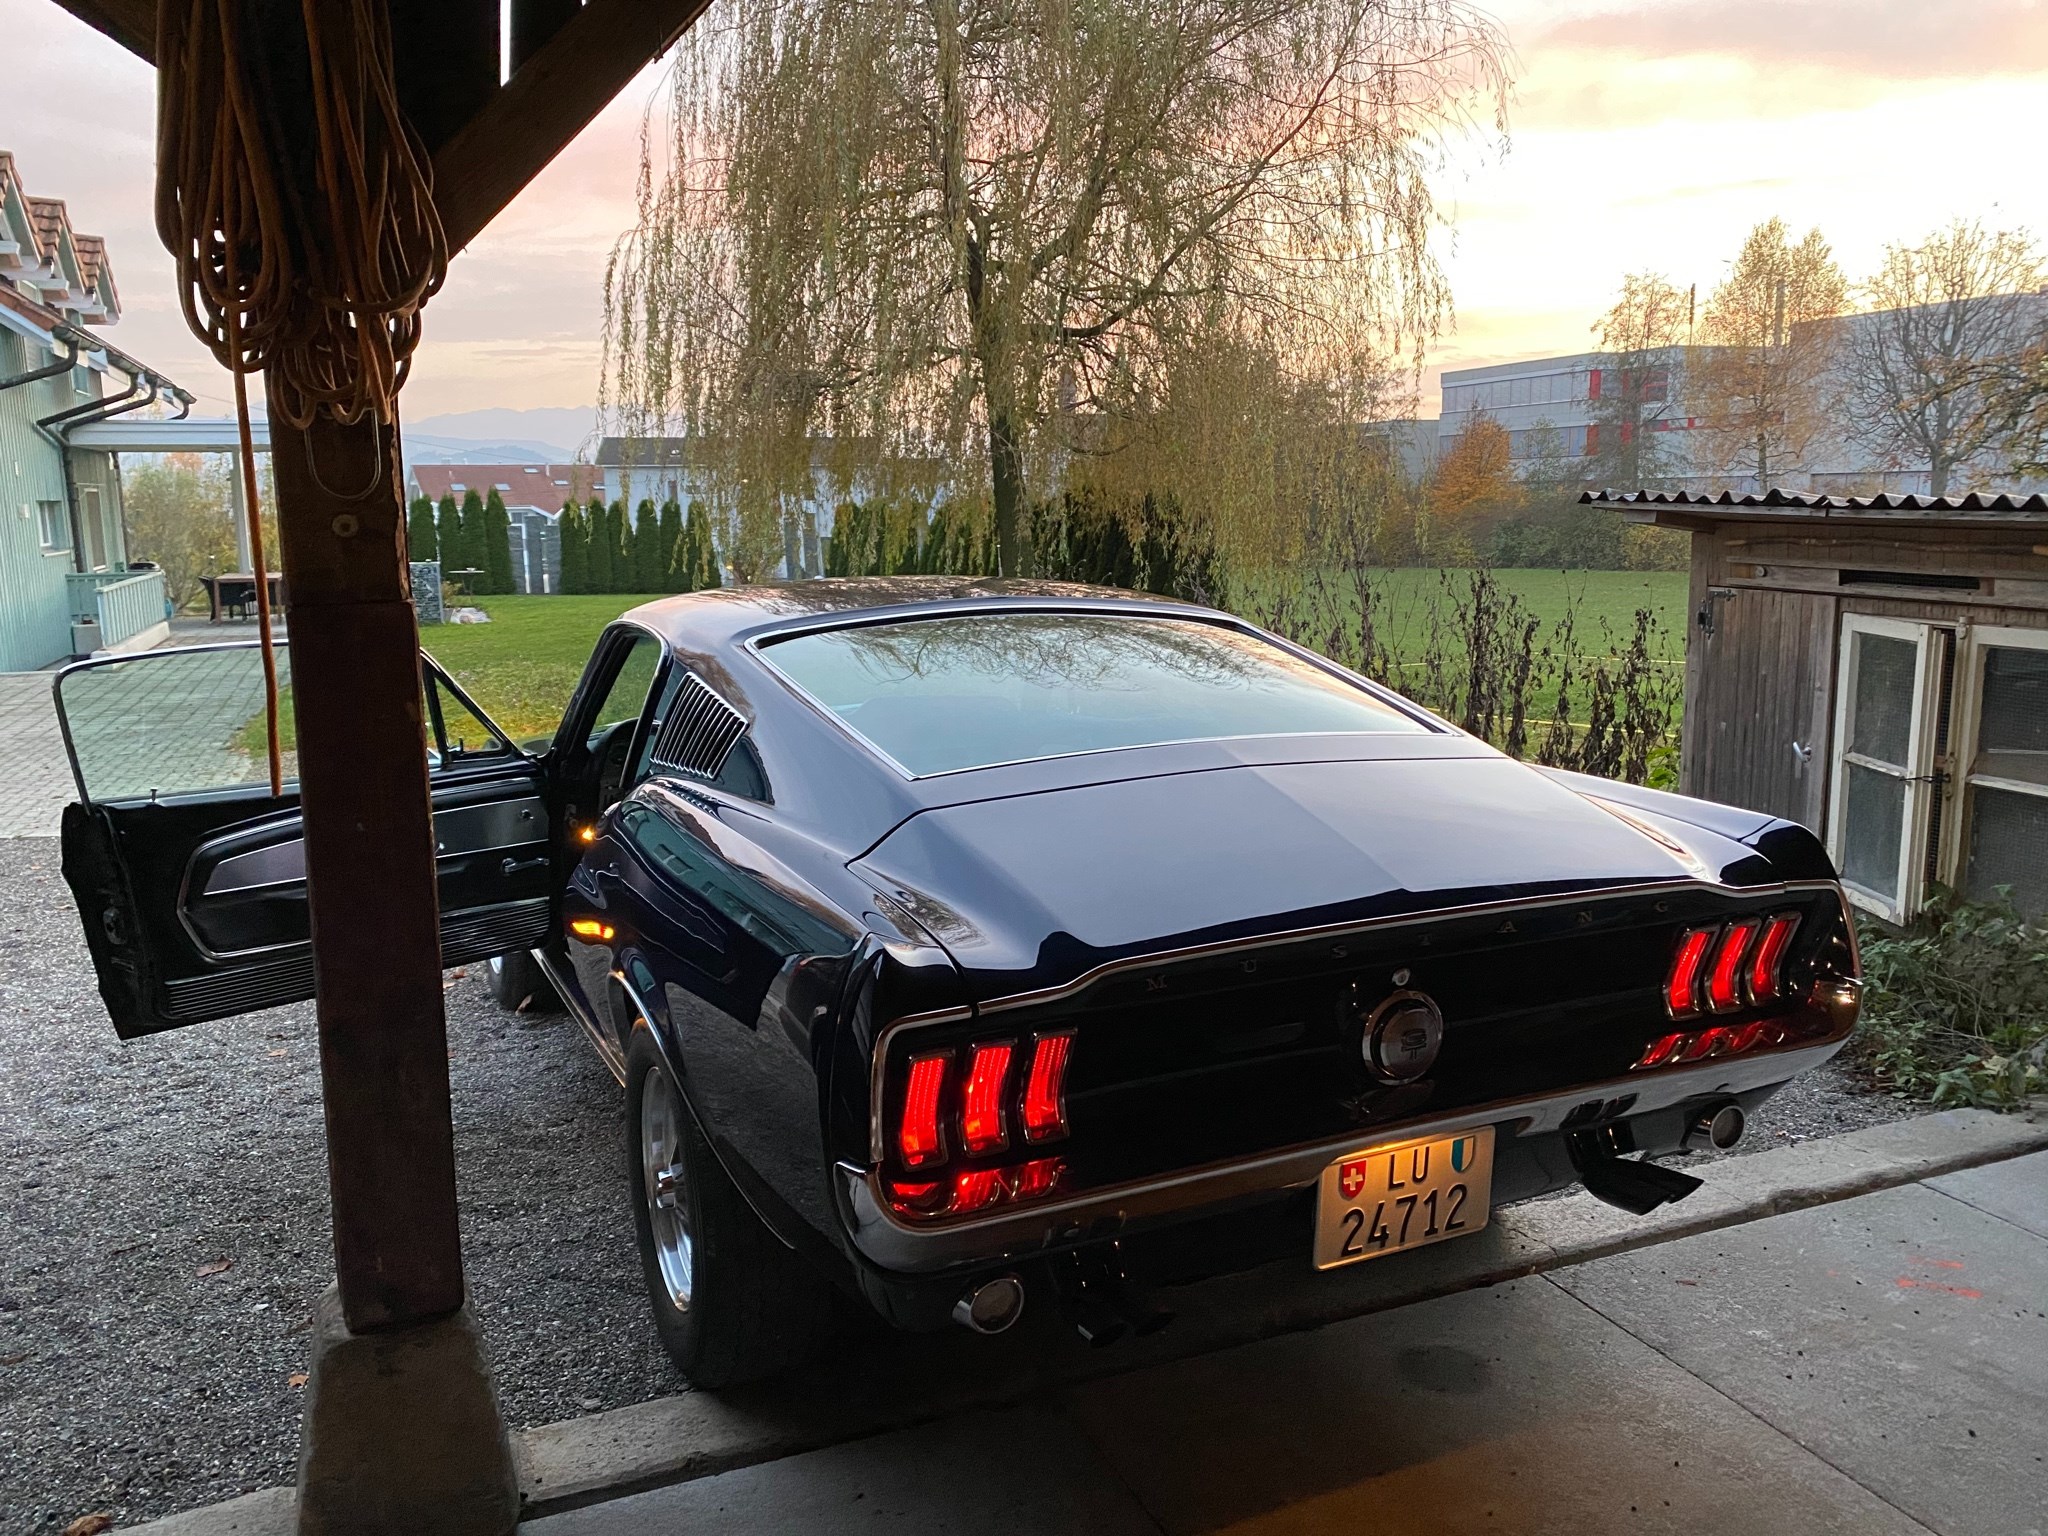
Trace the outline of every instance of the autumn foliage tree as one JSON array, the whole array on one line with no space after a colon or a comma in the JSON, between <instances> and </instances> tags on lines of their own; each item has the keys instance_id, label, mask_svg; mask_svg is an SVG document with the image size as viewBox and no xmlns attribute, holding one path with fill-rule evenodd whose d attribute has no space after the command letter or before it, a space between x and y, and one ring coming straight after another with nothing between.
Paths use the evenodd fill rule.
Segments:
<instances>
[{"instance_id":1,"label":"autumn foliage tree","mask_svg":"<svg viewBox=\"0 0 2048 1536\"><path fill-rule=\"evenodd\" d=\"M1793 244L1781 218L1758 224L1747 237L1726 279L1715 289L1700 322L1703 350L1693 361L1687 386L1703 424L1698 433L1708 458L1727 473L1752 478L1760 489L1799 467L1813 444L1832 425L1827 377L1836 357L1839 329L1834 322L1846 306L1849 285L1817 228Z\"/></svg>"},{"instance_id":2,"label":"autumn foliage tree","mask_svg":"<svg viewBox=\"0 0 2048 1536\"><path fill-rule=\"evenodd\" d=\"M1433 549L1428 552L1441 563L1459 565L1479 564L1493 526L1522 507L1525 495L1513 468L1511 435L1499 422L1482 414L1474 414L1437 464L1429 491Z\"/></svg>"},{"instance_id":3,"label":"autumn foliage tree","mask_svg":"<svg viewBox=\"0 0 2048 1536\"><path fill-rule=\"evenodd\" d=\"M2018 231L1987 232L1980 224L1959 221L1919 242L1888 244L1880 269L1859 291L1871 313L1847 328L1838 370L1843 384L1840 412L1851 436L1888 464L1926 464L1931 494L1948 495L1959 471L1981 459L1988 470L2009 425L1998 382L2044 337L2043 260L2030 238Z\"/></svg>"},{"instance_id":4,"label":"autumn foliage tree","mask_svg":"<svg viewBox=\"0 0 2048 1536\"><path fill-rule=\"evenodd\" d=\"M1600 486L1631 490L1653 487L1669 472L1668 434L1657 429L1678 405L1682 379L1680 347L1688 337L1690 297L1661 274L1646 272L1627 275L1614 302L1594 327L1602 352L1600 393L1592 405L1594 440L1587 448L1587 479Z\"/></svg>"}]
</instances>

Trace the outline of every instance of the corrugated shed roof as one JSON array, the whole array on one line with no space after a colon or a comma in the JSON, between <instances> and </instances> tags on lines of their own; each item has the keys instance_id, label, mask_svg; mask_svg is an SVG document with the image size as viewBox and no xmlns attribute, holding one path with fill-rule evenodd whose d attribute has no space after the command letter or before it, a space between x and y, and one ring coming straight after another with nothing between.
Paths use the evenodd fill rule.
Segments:
<instances>
[{"instance_id":1,"label":"corrugated shed roof","mask_svg":"<svg viewBox=\"0 0 2048 1536\"><path fill-rule=\"evenodd\" d=\"M1582 504L1622 507L1727 508L1747 510L1772 510L1814 515L1869 513L1892 514L1917 512L1939 517L1976 513L2048 513L2048 494L1973 493L1951 496L1882 493L1865 496L1844 496L1795 492L1775 488L1760 493L1587 490L1579 499Z\"/></svg>"}]
</instances>

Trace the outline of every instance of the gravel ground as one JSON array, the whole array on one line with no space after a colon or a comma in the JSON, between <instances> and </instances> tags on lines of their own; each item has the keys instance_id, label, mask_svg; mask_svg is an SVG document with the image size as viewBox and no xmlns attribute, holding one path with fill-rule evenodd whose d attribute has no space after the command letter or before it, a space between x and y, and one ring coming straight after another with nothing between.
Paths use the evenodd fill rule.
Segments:
<instances>
[{"instance_id":1,"label":"gravel ground","mask_svg":"<svg viewBox=\"0 0 2048 1536\"><path fill-rule=\"evenodd\" d=\"M332 1273L315 1029L310 1003L121 1044L104 1017L52 838L0 841L0 1533L51 1532L94 1510L128 1523L290 1481L296 1461L299 1388L313 1301ZM684 1390L649 1325L620 1174L618 1090L580 1033L564 1016L516 1017L499 1011L476 974L450 979L449 1025L463 1225L470 1284L509 1422L528 1426Z\"/></svg>"},{"instance_id":2,"label":"gravel ground","mask_svg":"<svg viewBox=\"0 0 2048 1536\"><path fill-rule=\"evenodd\" d=\"M80 1514L109 1510L122 1525L290 1481L295 1467L299 1387L313 1300L332 1275L317 1057L310 1003L119 1044L100 1006L53 839L0 840L0 1536L59 1531ZM648 1324L620 1171L618 1091L574 1025L561 1016L511 1017L494 1007L478 973L449 980L449 1025L465 1249L472 1291L510 1423L530 1426L684 1390ZM1921 1111L1868 1091L1832 1065L1783 1091L1757 1116L1743 1151L1833 1134Z\"/></svg>"}]
</instances>

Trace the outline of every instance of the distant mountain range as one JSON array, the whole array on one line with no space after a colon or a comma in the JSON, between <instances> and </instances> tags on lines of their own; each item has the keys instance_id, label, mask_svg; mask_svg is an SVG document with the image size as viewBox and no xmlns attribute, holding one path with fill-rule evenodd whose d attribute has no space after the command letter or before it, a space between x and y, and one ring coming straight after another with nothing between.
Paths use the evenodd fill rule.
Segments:
<instances>
[{"instance_id":1,"label":"distant mountain range","mask_svg":"<svg viewBox=\"0 0 2048 1536\"><path fill-rule=\"evenodd\" d=\"M559 407L525 409L491 408L406 419L405 448L408 462L570 462L596 429L595 407Z\"/></svg>"},{"instance_id":2,"label":"distant mountain range","mask_svg":"<svg viewBox=\"0 0 2048 1536\"><path fill-rule=\"evenodd\" d=\"M404 432L403 455L407 469L416 464L548 464L574 462L574 452L555 444L528 439L490 439L419 433L408 424Z\"/></svg>"}]
</instances>

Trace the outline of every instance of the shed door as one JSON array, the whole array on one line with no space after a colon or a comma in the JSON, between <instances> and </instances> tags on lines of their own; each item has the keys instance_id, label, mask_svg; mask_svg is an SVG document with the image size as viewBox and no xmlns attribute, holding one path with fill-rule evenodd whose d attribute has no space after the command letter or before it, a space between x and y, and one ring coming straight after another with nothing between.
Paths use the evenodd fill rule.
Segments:
<instances>
[{"instance_id":1,"label":"shed door","mask_svg":"<svg viewBox=\"0 0 2048 1536\"><path fill-rule=\"evenodd\" d=\"M1686 725L1687 791L1703 798L1783 817L1818 830L1823 823L1834 599L1821 595L1738 588L1714 590L1694 625L1693 644L1699 648L1693 704Z\"/></svg>"}]
</instances>

